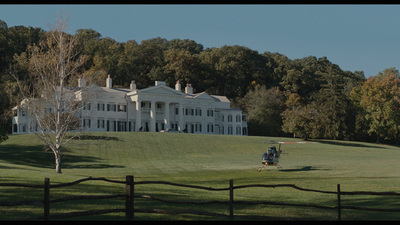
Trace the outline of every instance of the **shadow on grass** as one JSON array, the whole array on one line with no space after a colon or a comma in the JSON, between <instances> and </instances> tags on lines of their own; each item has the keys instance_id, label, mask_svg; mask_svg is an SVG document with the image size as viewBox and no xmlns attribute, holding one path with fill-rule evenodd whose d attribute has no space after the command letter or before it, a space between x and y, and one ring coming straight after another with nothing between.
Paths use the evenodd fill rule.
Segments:
<instances>
[{"instance_id":1,"label":"shadow on grass","mask_svg":"<svg viewBox=\"0 0 400 225\"><path fill-rule=\"evenodd\" d=\"M0 154L1 160L11 164L42 168L55 168L55 163L54 156L53 152L49 150L45 152L45 147L42 145L29 146L11 145L0 145ZM83 169L104 168L123 168L123 166L115 165L110 165L106 163L101 163L102 159L100 158L85 156L77 156L69 154L65 151L61 156L61 160L62 168L79 168Z\"/></svg>"},{"instance_id":2,"label":"shadow on grass","mask_svg":"<svg viewBox=\"0 0 400 225\"><path fill-rule=\"evenodd\" d=\"M355 147L370 148L377 148L386 149L386 147L382 146L372 145L368 145L360 143L356 143L342 142L338 141L322 140L316 140L316 142L323 144L335 145L351 147Z\"/></svg>"},{"instance_id":3,"label":"shadow on grass","mask_svg":"<svg viewBox=\"0 0 400 225\"><path fill-rule=\"evenodd\" d=\"M295 169L282 169L278 171L287 172L291 172L304 171L308 171L319 170L323 170L321 169L314 168L311 166L306 166L301 168Z\"/></svg>"},{"instance_id":4,"label":"shadow on grass","mask_svg":"<svg viewBox=\"0 0 400 225\"><path fill-rule=\"evenodd\" d=\"M76 140L96 140L113 141L119 141L119 138L115 137L102 136L90 135L83 135L76 137Z\"/></svg>"}]
</instances>

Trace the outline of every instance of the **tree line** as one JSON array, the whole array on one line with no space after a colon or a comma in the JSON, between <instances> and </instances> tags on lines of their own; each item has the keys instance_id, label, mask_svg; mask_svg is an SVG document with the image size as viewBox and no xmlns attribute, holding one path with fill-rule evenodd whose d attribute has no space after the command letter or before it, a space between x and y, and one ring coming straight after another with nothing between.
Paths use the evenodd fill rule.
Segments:
<instances>
[{"instance_id":1,"label":"tree line","mask_svg":"<svg viewBox=\"0 0 400 225\"><path fill-rule=\"evenodd\" d=\"M243 46L223 46L219 48L205 48L200 44L188 39L176 39L168 40L159 37L138 42L131 40L121 43L90 29L78 29L74 35L78 41L78 57L84 56L86 60L75 76L69 77L68 84L76 87L78 76L82 75L93 83L103 87L108 74L112 75L114 87L128 87L133 79L139 89L154 85L155 80L165 81L171 87L179 80L182 84L191 83L195 92L206 92L213 95L224 95L230 99L233 107L242 109L248 116L249 135L272 136L293 136L305 139L323 139L369 141L376 141L394 144L398 144L400 133L400 80L399 71L395 68L387 68L378 74L367 79L362 71L345 71L325 57L318 58L313 56L292 60L281 54L268 52L261 53ZM19 79L28 81L33 65L29 49L38 44L48 33L40 28L20 26L9 27L0 19L0 121L3 137L5 132L11 132L11 108L19 104L21 100L18 96L18 83L9 73L18 74Z\"/></svg>"}]
</instances>

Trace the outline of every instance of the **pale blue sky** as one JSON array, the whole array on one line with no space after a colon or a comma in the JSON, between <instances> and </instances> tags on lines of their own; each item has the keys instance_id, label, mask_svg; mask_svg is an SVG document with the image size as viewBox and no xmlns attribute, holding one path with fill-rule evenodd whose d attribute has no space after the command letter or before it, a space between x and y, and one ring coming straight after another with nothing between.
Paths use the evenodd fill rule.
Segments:
<instances>
[{"instance_id":1,"label":"pale blue sky","mask_svg":"<svg viewBox=\"0 0 400 225\"><path fill-rule=\"evenodd\" d=\"M0 19L5 21L9 27L21 25L25 26L38 27L48 31L48 24L54 24L58 13L69 12L70 33L74 35L77 29L92 29L100 33L104 37L109 37L119 42L134 40L139 43L143 40L159 37L169 40L176 38L193 40L207 48L212 47L220 47L224 45L237 45L244 46L257 51L261 54L266 51L282 53L291 59L303 58L309 56L326 57L333 63L337 64L344 70L356 71L362 69L367 77L375 75L389 67L400 68L400 5L223 5L120 5L56 5L0 5Z\"/></svg>"}]
</instances>

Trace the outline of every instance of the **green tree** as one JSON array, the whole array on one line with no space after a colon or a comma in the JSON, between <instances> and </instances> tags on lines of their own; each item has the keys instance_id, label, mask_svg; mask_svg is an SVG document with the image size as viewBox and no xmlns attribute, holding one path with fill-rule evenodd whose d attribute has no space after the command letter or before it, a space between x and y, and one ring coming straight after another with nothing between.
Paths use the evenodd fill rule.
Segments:
<instances>
[{"instance_id":1,"label":"green tree","mask_svg":"<svg viewBox=\"0 0 400 225\"><path fill-rule=\"evenodd\" d=\"M168 49L172 49L183 50L190 52L192 54L198 54L202 52L203 50L203 45L199 44L192 40L186 39L183 40L179 39L173 39L168 42Z\"/></svg>"},{"instance_id":2,"label":"green tree","mask_svg":"<svg viewBox=\"0 0 400 225\"><path fill-rule=\"evenodd\" d=\"M268 76L265 77L263 81L261 80L256 80L257 82L258 83L266 85L270 87L274 87L277 86L282 90L284 90L280 84L280 81L281 83L283 77L287 74L287 72L291 67L292 61L284 55L277 53L263 52L263 56L266 62L265 65L266 71L268 75Z\"/></svg>"},{"instance_id":3,"label":"green tree","mask_svg":"<svg viewBox=\"0 0 400 225\"><path fill-rule=\"evenodd\" d=\"M376 141L376 136L374 140L370 139L371 138L371 134L369 131L369 123L370 123L367 118L367 113L365 108L361 106L361 99L363 94L362 89L362 84L359 85L354 87L350 93L350 100L351 106L349 112L350 113L352 117L349 118L353 119L348 122L348 126L352 127L353 128L350 132L350 137L352 140L365 141Z\"/></svg>"},{"instance_id":4,"label":"green tree","mask_svg":"<svg viewBox=\"0 0 400 225\"><path fill-rule=\"evenodd\" d=\"M208 87L207 92L220 95L224 95L231 99L238 97L243 97L247 92L254 78L259 77L267 76L266 67L265 68L266 62L265 58L256 51L248 49L247 47L239 46L223 46L220 48L215 48L207 49L200 54L201 62L208 67L209 72L207 73Z\"/></svg>"},{"instance_id":5,"label":"green tree","mask_svg":"<svg viewBox=\"0 0 400 225\"><path fill-rule=\"evenodd\" d=\"M45 33L41 28L37 28L21 26L13 26L15 27L10 27L8 30L8 35L9 44L12 49L13 55L11 55L11 57L15 54L19 54L26 51L28 46L39 43L39 42L43 37Z\"/></svg>"},{"instance_id":6,"label":"green tree","mask_svg":"<svg viewBox=\"0 0 400 225\"><path fill-rule=\"evenodd\" d=\"M320 65L320 61L315 57L311 56L305 58L293 60L286 68L286 73L284 74L280 83L284 90L288 91L291 93L297 93L305 99L310 101L312 96L322 87L320 86L321 80L321 75L320 71L323 67Z\"/></svg>"},{"instance_id":7,"label":"green tree","mask_svg":"<svg viewBox=\"0 0 400 225\"><path fill-rule=\"evenodd\" d=\"M121 80L121 76L118 72L118 63L121 56L123 52L123 45L110 38L102 38L98 43L95 53L93 57L93 70L98 71L103 70L112 75L112 77L116 84L122 84Z\"/></svg>"},{"instance_id":8,"label":"green tree","mask_svg":"<svg viewBox=\"0 0 400 225\"><path fill-rule=\"evenodd\" d=\"M130 84L131 80L135 80L138 88L144 88L153 85L155 80L167 80L166 76L164 72L166 61L165 63L164 53L168 48L168 40L161 38L153 38L155 39L143 40L139 45L134 41L128 41L124 46L124 50L119 60L118 64L119 74L123 75L121 83L125 86Z\"/></svg>"},{"instance_id":9,"label":"green tree","mask_svg":"<svg viewBox=\"0 0 400 225\"><path fill-rule=\"evenodd\" d=\"M0 73L5 70L8 65L13 53L12 52L11 47L8 42L9 42L8 27L6 23L2 20L0 20L0 56L1 54L0 61Z\"/></svg>"},{"instance_id":10,"label":"green tree","mask_svg":"<svg viewBox=\"0 0 400 225\"><path fill-rule=\"evenodd\" d=\"M347 101L347 107L346 111L345 122L347 129L345 139L348 140L368 141L368 135L366 131L366 126L364 122L364 116L362 116L362 109L359 103L359 98L355 95L357 91L356 90L361 88L362 85L365 80L365 76L363 71L357 71L353 72L345 71L345 82L344 86L343 93L346 97Z\"/></svg>"},{"instance_id":11,"label":"green tree","mask_svg":"<svg viewBox=\"0 0 400 225\"><path fill-rule=\"evenodd\" d=\"M202 69L198 54L191 54L188 50L180 49L170 49L165 51L165 62L166 60L165 70L164 70L166 74L170 74L167 79L169 78L169 83L174 83L179 80L183 80L188 83L192 83L196 84L196 88L200 88L202 80L200 74L202 74Z\"/></svg>"},{"instance_id":12,"label":"green tree","mask_svg":"<svg viewBox=\"0 0 400 225\"><path fill-rule=\"evenodd\" d=\"M266 86L255 85L254 89L250 90L241 101L242 106L247 114L247 119L249 130L249 135L279 136L281 133L281 129L282 121L281 114L284 109L285 99L283 94L278 88L274 88L266 89Z\"/></svg>"},{"instance_id":13,"label":"green tree","mask_svg":"<svg viewBox=\"0 0 400 225\"><path fill-rule=\"evenodd\" d=\"M93 66L94 62L94 58L99 47L99 43L101 38L101 34L94 30L90 29L78 29L76 32L75 36L77 37L78 41L77 47L79 50L79 52L87 57L87 59L82 69L87 70L88 70Z\"/></svg>"},{"instance_id":14,"label":"green tree","mask_svg":"<svg viewBox=\"0 0 400 225\"><path fill-rule=\"evenodd\" d=\"M305 140L312 138L320 138L322 132L323 127L321 125L321 113L318 106L313 102L305 106L298 105L284 111L282 114L283 121L282 130L287 133L293 134L294 137L299 137Z\"/></svg>"},{"instance_id":15,"label":"green tree","mask_svg":"<svg viewBox=\"0 0 400 225\"><path fill-rule=\"evenodd\" d=\"M346 115L348 106L348 102L346 97L343 91L344 89L344 82L345 80L341 70L337 65L328 65L326 71L321 73L322 80L321 84L321 88L315 96L321 113L320 116L324 117L320 119L324 128L323 134L320 135L324 138L333 139L343 139L345 135L347 129L346 124Z\"/></svg>"},{"instance_id":16,"label":"green tree","mask_svg":"<svg viewBox=\"0 0 400 225\"><path fill-rule=\"evenodd\" d=\"M399 71L394 68L388 68L381 72L376 76L368 78L361 88L360 95L360 104L364 109L366 113L366 118L369 122L369 128L368 132L371 134L376 134L378 143L382 139L387 141L398 142L400 135L400 84Z\"/></svg>"}]
</instances>

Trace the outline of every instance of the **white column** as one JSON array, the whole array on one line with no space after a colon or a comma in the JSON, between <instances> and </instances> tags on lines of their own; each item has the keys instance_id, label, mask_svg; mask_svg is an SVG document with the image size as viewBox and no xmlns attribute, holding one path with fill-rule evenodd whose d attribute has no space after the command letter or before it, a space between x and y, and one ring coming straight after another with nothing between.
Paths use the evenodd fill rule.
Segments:
<instances>
[{"instance_id":1,"label":"white column","mask_svg":"<svg viewBox=\"0 0 400 225\"><path fill-rule=\"evenodd\" d=\"M184 127L183 120L183 104L181 103L179 103L179 107L178 112L179 110L179 115L178 115L179 117L178 128L180 132L183 132L184 129L183 125Z\"/></svg>"},{"instance_id":2,"label":"white column","mask_svg":"<svg viewBox=\"0 0 400 225\"><path fill-rule=\"evenodd\" d=\"M156 125L155 127L156 119L156 110L155 103L156 103L155 101L151 101L150 118L151 116L150 121L151 119L150 124L150 132L154 132L156 131L155 129Z\"/></svg>"},{"instance_id":3,"label":"white column","mask_svg":"<svg viewBox=\"0 0 400 225\"><path fill-rule=\"evenodd\" d=\"M135 120L136 129L134 130L138 131L139 131L139 130L141 127L141 101L136 101L136 122Z\"/></svg>"},{"instance_id":4,"label":"white column","mask_svg":"<svg viewBox=\"0 0 400 225\"><path fill-rule=\"evenodd\" d=\"M169 108L170 102L165 102L164 120L164 128L165 130L169 128L170 128L170 121L169 123L170 117L170 106Z\"/></svg>"}]
</instances>

